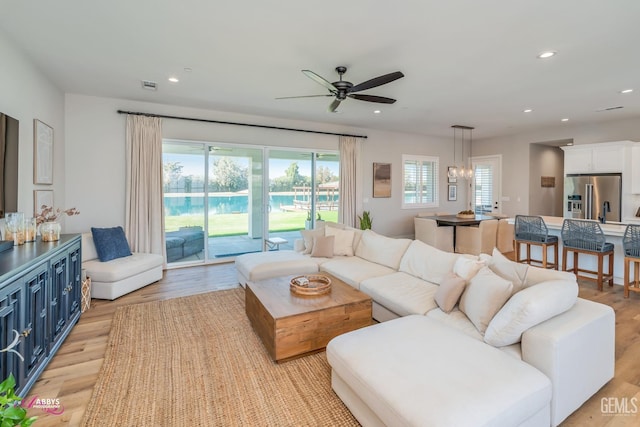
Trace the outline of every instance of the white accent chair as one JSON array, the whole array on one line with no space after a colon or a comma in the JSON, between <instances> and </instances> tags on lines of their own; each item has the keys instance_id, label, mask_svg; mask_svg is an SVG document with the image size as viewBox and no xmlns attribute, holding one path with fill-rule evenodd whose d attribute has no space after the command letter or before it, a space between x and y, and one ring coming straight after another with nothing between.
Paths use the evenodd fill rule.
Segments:
<instances>
[{"instance_id":1,"label":"white accent chair","mask_svg":"<svg viewBox=\"0 0 640 427\"><path fill-rule=\"evenodd\" d=\"M105 262L99 261L93 238L91 233L82 233L82 268L86 270L87 276L92 278L91 293L92 298L112 300L162 279L164 259L162 255L135 252L129 256L115 259Z\"/></svg>"},{"instance_id":2,"label":"white accent chair","mask_svg":"<svg viewBox=\"0 0 640 427\"><path fill-rule=\"evenodd\" d=\"M481 221L477 227L473 226L458 226L456 233L456 245L455 249L457 253L462 253L476 255L481 253L492 254L493 249L496 245L498 220L489 220Z\"/></svg>"},{"instance_id":3,"label":"white accent chair","mask_svg":"<svg viewBox=\"0 0 640 427\"><path fill-rule=\"evenodd\" d=\"M415 236L415 240L419 240L429 245L448 252L453 252L453 226L438 226L436 220L428 218L414 217Z\"/></svg>"},{"instance_id":4,"label":"white accent chair","mask_svg":"<svg viewBox=\"0 0 640 427\"><path fill-rule=\"evenodd\" d=\"M514 251L514 224L509 222L509 219L503 218L498 220L497 237L496 242L496 246L498 250L502 253L508 253Z\"/></svg>"}]
</instances>

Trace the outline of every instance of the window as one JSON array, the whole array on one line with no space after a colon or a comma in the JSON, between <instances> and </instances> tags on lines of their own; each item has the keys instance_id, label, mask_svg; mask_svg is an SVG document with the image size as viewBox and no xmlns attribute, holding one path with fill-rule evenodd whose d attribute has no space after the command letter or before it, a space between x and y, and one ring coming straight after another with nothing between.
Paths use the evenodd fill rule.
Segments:
<instances>
[{"instance_id":1,"label":"window","mask_svg":"<svg viewBox=\"0 0 640 427\"><path fill-rule=\"evenodd\" d=\"M402 208L415 208L436 207L439 205L438 192L439 182L438 178L439 164L439 158L426 156L403 155L403 193Z\"/></svg>"},{"instance_id":2,"label":"window","mask_svg":"<svg viewBox=\"0 0 640 427\"><path fill-rule=\"evenodd\" d=\"M493 189L494 185L493 180L493 168L489 165L477 165L475 169L475 188L474 211L478 214L493 213Z\"/></svg>"}]
</instances>

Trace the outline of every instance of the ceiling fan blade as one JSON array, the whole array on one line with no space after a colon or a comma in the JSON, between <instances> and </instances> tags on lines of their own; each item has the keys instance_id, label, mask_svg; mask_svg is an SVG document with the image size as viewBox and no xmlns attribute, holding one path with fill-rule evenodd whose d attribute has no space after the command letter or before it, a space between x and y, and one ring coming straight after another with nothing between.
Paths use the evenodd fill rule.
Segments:
<instances>
[{"instance_id":1,"label":"ceiling fan blade","mask_svg":"<svg viewBox=\"0 0 640 427\"><path fill-rule=\"evenodd\" d=\"M326 88L333 93L336 91L336 87L331 83L322 77L313 72L309 70L302 70L303 74L304 74L308 77Z\"/></svg>"},{"instance_id":2,"label":"ceiling fan blade","mask_svg":"<svg viewBox=\"0 0 640 427\"><path fill-rule=\"evenodd\" d=\"M329 105L328 110L330 112L335 112L340 104L341 102L340 100L336 99Z\"/></svg>"},{"instance_id":3,"label":"ceiling fan blade","mask_svg":"<svg viewBox=\"0 0 640 427\"><path fill-rule=\"evenodd\" d=\"M352 87L348 92L351 93L357 92L369 89L389 83L405 76L401 71L398 71L384 75L374 78L359 84Z\"/></svg>"},{"instance_id":4,"label":"ceiling fan blade","mask_svg":"<svg viewBox=\"0 0 640 427\"><path fill-rule=\"evenodd\" d=\"M274 98L277 99L287 99L302 98L321 97L335 96L331 94L325 94L323 95L317 95L299 96L280 97Z\"/></svg>"},{"instance_id":5,"label":"ceiling fan blade","mask_svg":"<svg viewBox=\"0 0 640 427\"><path fill-rule=\"evenodd\" d=\"M392 104L396 102L396 100L394 99L385 97L369 95L361 94L349 94L348 97L363 101L373 102L377 103Z\"/></svg>"}]
</instances>

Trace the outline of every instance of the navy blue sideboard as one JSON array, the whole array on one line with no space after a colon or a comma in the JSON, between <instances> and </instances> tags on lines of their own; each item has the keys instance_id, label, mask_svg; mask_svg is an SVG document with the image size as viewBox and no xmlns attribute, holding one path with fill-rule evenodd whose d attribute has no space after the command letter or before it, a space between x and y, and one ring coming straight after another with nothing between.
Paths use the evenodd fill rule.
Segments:
<instances>
[{"instance_id":1,"label":"navy blue sideboard","mask_svg":"<svg viewBox=\"0 0 640 427\"><path fill-rule=\"evenodd\" d=\"M24 357L24 362L13 352L0 352L0 382L12 372L16 380L16 393L24 397L52 358L79 319L81 311L81 235L62 235L58 242L41 242L39 238L34 242L24 244L0 253L0 349L8 346L15 340L16 332L20 335L19 344L13 348Z\"/></svg>"}]
</instances>

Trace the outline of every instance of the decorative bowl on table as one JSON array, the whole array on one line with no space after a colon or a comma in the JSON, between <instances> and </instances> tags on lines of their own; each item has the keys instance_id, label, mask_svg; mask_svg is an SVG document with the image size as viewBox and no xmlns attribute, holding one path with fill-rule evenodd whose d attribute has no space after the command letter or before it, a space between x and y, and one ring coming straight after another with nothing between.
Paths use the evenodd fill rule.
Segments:
<instances>
[{"instance_id":1,"label":"decorative bowl on table","mask_svg":"<svg viewBox=\"0 0 640 427\"><path fill-rule=\"evenodd\" d=\"M291 279L290 284L290 291L298 295L312 296L325 294L331 292L331 280L329 277L322 275L300 275L302 276L297 276Z\"/></svg>"},{"instance_id":2,"label":"decorative bowl on table","mask_svg":"<svg viewBox=\"0 0 640 427\"><path fill-rule=\"evenodd\" d=\"M475 217L475 212L471 210L464 210L466 211L462 211L456 214L456 217L466 219L474 219Z\"/></svg>"}]
</instances>

